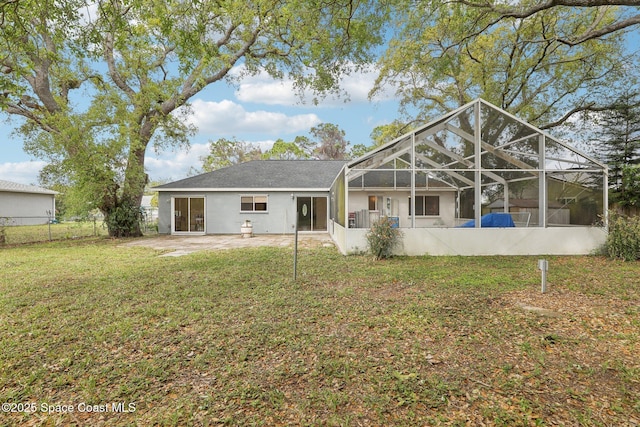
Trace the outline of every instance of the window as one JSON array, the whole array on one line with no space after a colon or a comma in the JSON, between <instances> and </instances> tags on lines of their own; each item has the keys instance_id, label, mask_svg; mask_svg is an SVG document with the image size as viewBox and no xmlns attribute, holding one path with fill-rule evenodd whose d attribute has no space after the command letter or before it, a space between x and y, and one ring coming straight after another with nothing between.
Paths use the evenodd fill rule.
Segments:
<instances>
[{"instance_id":1,"label":"window","mask_svg":"<svg viewBox=\"0 0 640 427\"><path fill-rule=\"evenodd\" d=\"M267 211L267 196L241 196L241 212L262 212Z\"/></svg>"},{"instance_id":2,"label":"window","mask_svg":"<svg viewBox=\"0 0 640 427\"><path fill-rule=\"evenodd\" d=\"M376 196L369 196L369 210L372 211L377 211L378 209L378 197Z\"/></svg>"},{"instance_id":3,"label":"window","mask_svg":"<svg viewBox=\"0 0 640 427\"><path fill-rule=\"evenodd\" d=\"M439 216L439 196L416 196L416 216ZM413 205L411 202L411 198L409 196L409 215L412 215L412 211Z\"/></svg>"}]
</instances>

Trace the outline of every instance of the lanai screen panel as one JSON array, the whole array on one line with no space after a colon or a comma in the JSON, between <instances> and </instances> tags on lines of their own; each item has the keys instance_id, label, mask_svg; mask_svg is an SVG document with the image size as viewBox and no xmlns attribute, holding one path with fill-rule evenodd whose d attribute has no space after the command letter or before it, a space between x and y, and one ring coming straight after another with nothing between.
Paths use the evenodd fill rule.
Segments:
<instances>
[{"instance_id":1,"label":"lanai screen panel","mask_svg":"<svg viewBox=\"0 0 640 427\"><path fill-rule=\"evenodd\" d=\"M606 166L530 125L481 100L477 100L394 141L351 165L348 178L350 188L378 188L419 191L440 187L456 191L456 224L465 219L476 219L489 212L511 212L517 226L541 226L600 225L605 214L606 198Z\"/></svg>"},{"instance_id":2,"label":"lanai screen panel","mask_svg":"<svg viewBox=\"0 0 640 427\"><path fill-rule=\"evenodd\" d=\"M346 203L345 196L346 190L344 168L334 182L330 190L330 219L344 227L346 223Z\"/></svg>"}]
</instances>

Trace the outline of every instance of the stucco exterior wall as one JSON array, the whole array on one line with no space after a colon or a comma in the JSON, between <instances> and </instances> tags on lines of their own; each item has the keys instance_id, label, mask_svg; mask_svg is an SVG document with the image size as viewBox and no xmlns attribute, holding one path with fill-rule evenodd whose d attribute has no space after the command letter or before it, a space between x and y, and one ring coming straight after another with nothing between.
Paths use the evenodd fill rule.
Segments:
<instances>
[{"instance_id":1,"label":"stucco exterior wall","mask_svg":"<svg viewBox=\"0 0 640 427\"><path fill-rule=\"evenodd\" d=\"M46 224L49 219L49 215L47 211L55 212L55 204L54 195L29 193L9 192L0 192L0 218L7 218L8 225L27 225Z\"/></svg>"},{"instance_id":2,"label":"stucco exterior wall","mask_svg":"<svg viewBox=\"0 0 640 427\"><path fill-rule=\"evenodd\" d=\"M490 255L585 255L591 253L607 241L605 228L593 227L553 227L548 228L429 228L403 229L402 243L395 252L399 255L458 255L467 256ZM343 254L359 253L368 250L365 236L367 229L347 229L344 238L344 243L339 246Z\"/></svg>"},{"instance_id":3,"label":"stucco exterior wall","mask_svg":"<svg viewBox=\"0 0 640 427\"><path fill-rule=\"evenodd\" d=\"M409 214L409 203L410 191L374 191L376 190L362 191L358 190L349 192L349 212L354 212L362 210L368 210L368 198L370 195L375 196L381 196L383 199L390 198L393 206L392 211L390 216L398 217L399 221L400 227L411 227L411 218ZM434 216L416 217L416 227L449 226L455 226L455 193L450 191L446 192L439 192L431 191L429 192L416 192L416 195L435 196L440 196L440 215ZM387 215L383 208L382 215Z\"/></svg>"},{"instance_id":4,"label":"stucco exterior wall","mask_svg":"<svg viewBox=\"0 0 640 427\"><path fill-rule=\"evenodd\" d=\"M296 197L328 197L328 192L249 192L159 192L159 212L158 229L160 234L171 234L172 198L179 197L205 197L205 234L240 234L240 229L245 220L250 220L255 234L290 234L295 232L296 208ZM267 195L267 212L241 212L240 205L240 196L256 196Z\"/></svg>"}]
</instances>

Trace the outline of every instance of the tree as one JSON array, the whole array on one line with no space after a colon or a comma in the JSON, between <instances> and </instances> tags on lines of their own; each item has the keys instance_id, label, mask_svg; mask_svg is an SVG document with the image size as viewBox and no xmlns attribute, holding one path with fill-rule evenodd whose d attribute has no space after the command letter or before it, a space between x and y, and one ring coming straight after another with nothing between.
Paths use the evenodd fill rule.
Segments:
<instances>
[{"instance_id":1,"label":"tree","mask_svg":"<svg viewBox=\"0 0 640 427\"><path fill-rule=\"evenodd\" d=\"M347 148L348 142L345 138L345 132L336 125L329 123L323 123L310 129L310 133L315 139L315 143L316 147L313 153L321 160L326 160L330 159L335 160L343 160L348 157Z\"/></svg>"},{"instance_id":2,"label":"tree","mask_svg":"<svg viewBox=\"0 0 640 427\"><path fill-rule=\"evenodd\" d=\"M599 124L601 128L599 134L600 142L598 149L605 161L609 166L609 176L610 198L611 202L617 203L621 206L640 206L640 184L637 180L640 176L639 168L640 162L640 92L626 92L614 104L615 108L599 115Z\"/></svg>"},{"instance_id":3,"label":"tree","mask_svg":"<svg viewBox=\"0 0 640 427\"><path fill-rule=\"evenodd\" d=\"M0 94L0 106L4 112L25 119L18 130L24 137L27 150L38 157L48 159L57 173L70 181L103 212L111 236L134 236L140 234L138 218L141 199L147 179L144 166L147 148L185 147L192 132L182 117L188 113L189 100L209 85L230 78L229 70L240 65L247 74L265 70L274 77L293 76L298 89L309 87L320 93L335 90L340 76L371 59L371 46L379 42L386 11L374 2L354 0L336 0L324 2L260 0L249 2L237 0L203 0L196 5L188 1L137 2L126 0L88 2L84 0L18 0L4 3L0 9Z\"/></svg>"},{"instance_id":4,"label":"tree","mask_svg":"<svg viewBox=\"0 0 640 427\"><path fill-rule=\"evenodd\" d=\"M392 39L381 61L381 72L373 93L390 83L396 88L404 112L410 111L412 117L425 122L480 97L543 129L550 129L561 125L580 111L599 111L609 106L616 91L620 89L630 59L624 56L624 34L616 33L573 46L557 41L560 34L582 34L598 16L601 22L613 22L617 16L611 8L604 11L595 8L575 9L550 9L541 11L523 20L501 20L496 22L483 10L458 2L420 1L397 12L403 24Z\"/></svg>"},{"instance_id":5,"label":"tree","mask_svg":"<svg viewBox=\"0 0 640 427\"><path fill-rule=\"evenodd\" d=\"M591 21L578 33L568 33L559 35L558 42L573 46L617 32L623 31L640 24L640 15L637 8L640 4L640 0L548 0L536 3L524 2L510 2L462 0L451 0L457 3L480 10L490 18L488 23L475 34L486 31L490 31L491 27L505 20L512 19L520 20L529 18L539 13L555 8L599 8L598 13L593 15ZM619 7L615 12L616 16L614 20L605 18L610 9L615 6Z\"/></svg>"},{"instance_id":6,"label":"tree","mask_svg":"<svg viewBox=\"0 0 640 427\"><path fill-rule=\"evenodd\" d=\"M294 140L295 141L287 142L282 139L276 140L271 149L267 150L262 156L263 159L296 160L312 158L313 148L313 144L307 137L301 136L297 136Z\"/></svg>"},{"instance_id":7,"label":"tree","mask_svg":"<svg viewBox=\"0 0 640 427\"><path fill-rule=\"evenodd\" d=\"M252 160L257 160L261 158L263 154L261 148L245 141L230 140L222 138L214 142L209 142L209 148L210 152L207 156L199 158L203 163L202 172L210 172L214 170Z\"/></svg>"}]
</instances>

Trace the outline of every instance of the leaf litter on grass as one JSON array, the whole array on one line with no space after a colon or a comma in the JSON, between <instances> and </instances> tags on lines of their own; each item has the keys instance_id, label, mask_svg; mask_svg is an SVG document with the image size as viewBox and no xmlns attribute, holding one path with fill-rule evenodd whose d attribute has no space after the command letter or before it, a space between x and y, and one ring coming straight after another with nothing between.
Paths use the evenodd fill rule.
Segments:
<instances>
[{"instance_id":1,"label":"leaf litter on grass","mask_svg":"<svg viewBox=\"0 0 640 427\"><path fill-rule=\"evenodd\" d=\"M75 258L74 266L65 271L61 260L51 257L32 271L8 272L1 286L3 295L0 320L21 332L5 335L0 350L4 366L0 376L1 398L67 403L74 402L136 401L135 414L52 414L10 415L10 420L35 424L160 425L632 425L640 418L638 286L625 280L640 269L594 257L554 257L549 277L551 292L540 294L538 271L521 267L537 260L525 257L431 257L397 258L373 264L368 257L342 257L328 247L301 252L299 282L291 282L291 249L274 248L193 254L179 259L157 258L151 250L114 248L115 243L101 242L94 248L57 245L57 255ZM33 250L9 249L0 264L41 258L47 246ZM46 281L44 271L75 280ZM523 305L549 310L554 316L522 309ZM54 287L43 294L32 291L44 286ZM56 334L52 334L54 325L67 325ZM607 287L591 285L596 279L601 285L608 276Z\"/></svg>"}]
</instances>

